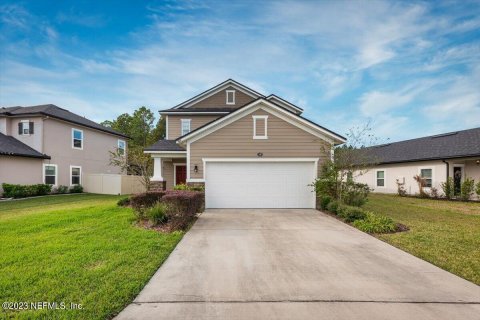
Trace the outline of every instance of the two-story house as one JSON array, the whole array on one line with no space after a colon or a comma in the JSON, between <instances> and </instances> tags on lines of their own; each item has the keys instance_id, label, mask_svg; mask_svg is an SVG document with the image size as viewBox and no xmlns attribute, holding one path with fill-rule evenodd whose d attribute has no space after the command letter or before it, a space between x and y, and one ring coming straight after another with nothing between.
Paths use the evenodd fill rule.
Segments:
<instances>
[{"instance_id":1,"label":"two-story house","mask_svg":"<svg viewBox=\"0 0 480 320\"><path fill-rule=\"evenodd\" d=\"M332 147L345 142L345 138L301 116L303 109L275 95L266 96L230 79L172 108L159 112L166 120L166 138L145 149L154 159L154 167L153 186L158 189L171 189L174 185L182 183L205 185L206 208L315 208L315 197L311 185L317 176L322 162L331 157Z\"/></svg>"},{"instance_id":2,"label":"two-story house","mask_svg":"<svg viewBox=\"0 0 480 320\"><path fill-rule=\"evenodd\" d=\"M126 136L92 121L54 105L50 104L26 107L14 107L0 108L0 183L27 184L36 184L43 183L55 186L63 185L70 186L82 183L82 175L90 173L109 173L116 174L120 173L120 169L110 165L110 156L109 151L119 150L126 155Z\"/></svg>"}]
</instances>

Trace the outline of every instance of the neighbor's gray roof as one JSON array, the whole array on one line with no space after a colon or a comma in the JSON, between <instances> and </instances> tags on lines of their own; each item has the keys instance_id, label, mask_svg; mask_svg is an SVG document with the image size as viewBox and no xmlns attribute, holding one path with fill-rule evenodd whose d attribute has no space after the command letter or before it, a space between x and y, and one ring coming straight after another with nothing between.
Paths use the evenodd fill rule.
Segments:
<instances>
[{"instance_id":1,"label":"neighbor's gray roof","mask_svg":"<svg viewBox=\"0 0 480 320\"><path fill-rule=\"evenodd\" d=\"M154 144L144 149L146 151L185 151L185 149L178 145L175 140L159 140Z\"/></svg>"},{"instance_id":2,"label":"neighbor's gray roof","mask_svg":"<svg viewBox=\"0 0 480 320\"><path fill-rule=\"evenodd\" d=\"M16 107L4 107L0 108L0 115L13 116L18 116L41 115L48 116L80 125L105 132L119 136L128 138L127 136L112 129L99 124L95 122L73 113L67 110L52 104L45 104L47 105L42 105L23 107L18 106Z\"/></svg>"},{"instance_id":3,"label":"neighbor's gray roof","mask_svg":"<svg viewBox=\"0 0 480 320\"><path fill-rule=\"evenodd\" d=\"M4 135L5 134L0 133L0 155L18 156L27 157L47 159L50 159L50 156L41 153L32 148L18 140L13 137Z\"/></svg>"},{"instance_id":4,"label":"neighbor's gray roof","mask_svg":"<svg viewBox=\"0 0 480 320\"><path fill-rule=\"evenodd\" d=\"M418 161L457 158L476 156L480 156L480 128L471 129L408 140L392 143L370 147L365 149L368 158L377 163L396 163Z\"/></svg>"}]
</instances>

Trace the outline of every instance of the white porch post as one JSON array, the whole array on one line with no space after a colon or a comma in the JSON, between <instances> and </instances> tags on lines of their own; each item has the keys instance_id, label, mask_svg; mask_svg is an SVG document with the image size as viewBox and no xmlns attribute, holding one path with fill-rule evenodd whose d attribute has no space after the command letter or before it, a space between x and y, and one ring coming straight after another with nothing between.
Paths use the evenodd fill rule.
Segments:
<instances>
[{"instance_id":1,"label":"white porch post","mask_svg":"<svg viewBox=\"0 0 480 320\"><path fill-rule=\"evenodd\" d=\"M154 161L154 171L153 176L151 179L151 181L162 181L164 180L162 174L162 162L160 157L153 157Z\"/></svg>"}]
</instances>

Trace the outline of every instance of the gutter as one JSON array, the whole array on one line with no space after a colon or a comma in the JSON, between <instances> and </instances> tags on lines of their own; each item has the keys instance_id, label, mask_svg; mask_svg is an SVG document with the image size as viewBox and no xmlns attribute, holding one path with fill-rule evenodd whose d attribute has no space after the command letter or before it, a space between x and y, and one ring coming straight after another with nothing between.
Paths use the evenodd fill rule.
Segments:
<instances>
[{"instance_id":1,"label":"gutter","mask_svg":"<svg viewBox=\"0 0 480 320\"><path fill-rule=\"evenodd\" d=\"M448 182L449 176L449 162L447 162L447 161L443 159L442 162L446 164L446 179Z\"/></svg>"}]
</instances>

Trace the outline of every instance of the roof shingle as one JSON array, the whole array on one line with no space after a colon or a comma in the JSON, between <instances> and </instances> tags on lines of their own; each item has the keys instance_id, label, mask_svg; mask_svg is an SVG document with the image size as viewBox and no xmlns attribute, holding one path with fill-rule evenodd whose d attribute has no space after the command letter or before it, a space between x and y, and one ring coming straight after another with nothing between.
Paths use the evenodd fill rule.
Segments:
<instances>
[{"instance_id":1,"label":"roof shingle","mask_svg":"<svg viewBox=\"0 0 480 320\"><path fill-rule=\"evenodd\" d=\"M0 133L0 155L17 156L37 158L46 159L50 159L50 156L43 154L39 152L13 137L4 135L5 134Z\"/></svg>"},{"instance_id":2,"label":"roof shingle","mask_svg":"<svg viewBox=\"0 0 480 320\"><path fill-rule=\"evenodd\" d=\"M185 151L185 149L178 145L175 140L158 140L156 143L144 149L146 151Z\"/></svg>"}]
</instances>

